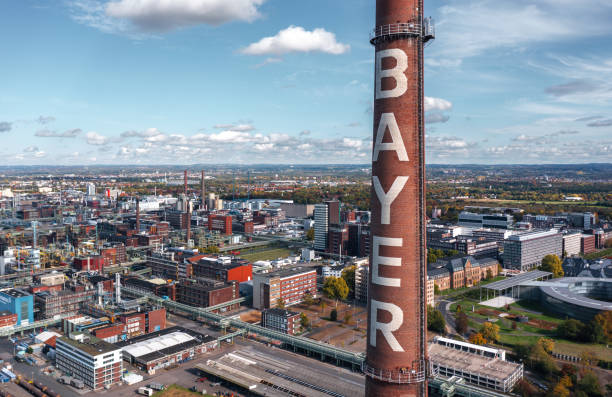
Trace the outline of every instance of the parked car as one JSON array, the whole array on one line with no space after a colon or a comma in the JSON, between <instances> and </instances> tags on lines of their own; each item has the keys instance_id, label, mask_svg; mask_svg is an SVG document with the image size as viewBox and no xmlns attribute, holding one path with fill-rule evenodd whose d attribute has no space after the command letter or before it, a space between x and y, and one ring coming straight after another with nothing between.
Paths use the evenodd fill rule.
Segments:
<instances>
[{"instance_id":1,"label":"parked car","mask_svg":"<svg viewBox=\"0 0 612 397\"><path fill-rule=\"evenodd\" d=\"M154 390L150 388L146 387L139 387L137 391L137 393L148 397L152 396L154 394Z\"/></svg>"}]
</instances>

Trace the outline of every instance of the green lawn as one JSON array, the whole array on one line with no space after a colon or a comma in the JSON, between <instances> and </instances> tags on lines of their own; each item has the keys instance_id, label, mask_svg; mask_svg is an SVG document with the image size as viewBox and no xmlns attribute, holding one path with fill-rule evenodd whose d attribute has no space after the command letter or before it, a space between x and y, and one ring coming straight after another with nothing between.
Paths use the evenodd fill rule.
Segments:
<instances>
[{"instance_id":1,"label":"green lawn","mask_svg":"<svg viewBox=\"0 0 612 397\"><path fill-rule=\"evenodd\" d=\"M610 256L612 256L612 248L608 248L601 251L595 252L588 254L584 255L584 259L592 260Z\"/></svg>"},{"instance_id":2,"label":"green lawn","mask_svg":"<svg viewBox=\"0 0 612 397\"><path fill-rule=\"evenodd\" d=\"M254 262L258 261L273 260L280 258L285 258L293 253L293 251L289 249L285 248L275 248L277 249L264 250L252 253L240 255L240 257L249 261Z\"/></svg>"},{"instance_id":3,"label":"green lawn","mask_svg":"<svg viewBox=\"0 0 612 397\"><path fill-rule=\"evenodd\" d=\"M555 353L574 355L579 357L583 351L592 351L600 360L612 361L612 348L608 348L604 345L576 343L555 337L555 330L548 330L524 323L516 323L516 329L512 329L513 321L498 317L496 323L500 328L500 339L498 345L504 348L509 349L518 344L535 344L539 338L548 337L555 340ZM520 301L510 305L510 311L506 312L516 315L524 315L534 320L541 320L558 325L566 319L547 312L546 308L536 303L525 301ZM477 312L479 308L493 309L478 304L476 300L470 299L463 299L451 305L451 311L456 311L457 305L461 305L468 318L468 326L473 329L479 329L483 320L489 317L472 311L472 304ZM505 308L496 309L505 312Z\"/></svg>"}]
</instances>

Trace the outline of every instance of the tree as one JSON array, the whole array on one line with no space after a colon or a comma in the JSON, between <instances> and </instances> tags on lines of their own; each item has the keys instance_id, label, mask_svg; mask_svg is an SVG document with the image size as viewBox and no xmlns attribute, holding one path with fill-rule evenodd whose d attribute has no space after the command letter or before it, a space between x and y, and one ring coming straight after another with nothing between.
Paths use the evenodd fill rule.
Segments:
<instances>
[{"instance_id":1,"label":"tree","mask_svg":"<svg viewBox=\"0 0 612 397\"><path fill-rule=\"evenodd\" d=\"M559 397L569 397L570 393L569 389L560 382L554 387L553 392L554 396Z\"/></svg>"},{"instance_id":2,"label":"tree","mask_svg":"<svg viewBox=\"0 0 612 397\"><path fill-rule=\"evenodd\" d=\"M594 321L601 325L604 334L607 341L612 341L612 311L606 311L599 314L594 317Z\"/></svg>"},{"instance_id":3,"label":"tree","mask_svg":"<svg viewBox=\"0 0 612 397\"><path fill-rule=\"evenodd\" d=\"M435 295L439 295L440 294L440 290L438 285L434 283L434 293Z\"/></svg>"},{"instance_id":4,"label":"tree","mask_svg":"<svg viewBox=\"0 0 612 397\"><path fill-rule=\"evenodd\" d=\"M520 360L523 361L527 360L530 356L532 348L533 347L529 344L525 344L517 343L513 348L513 352L516 357Z\"/></svg>"},{"instance_id":5,"label":"tree","mask_svg":"<svg viewBox=\"0 0 612 397\"><path fill-rule=\"evenodd\" d=\"M552 273L554 278L563 277L564 273L562 266L562 262L558 256L553 254L549 254L542 259L541 270L546 271Z\"/></svg>"},{"instance_id":6,"label":"tree","mask_svg":"<svg viewBox=\"0 0 612 397\"><path fill-rule=\"evenodd\" d=\"M554 342L552 339L546 338L542 338L538 339L537 344L541 346L544 350L545 351L550 354L554 349Z\"/></svg>"},{"instance_id":7,"label":"tree","mask_svg":"<svg viewBox=\"0 0 612 397\"><path fill-rule=\"evenodd\" d=\"M521 379L517 384L515 388L516 392L523 397L530 397L536 394L536 390L534 386L524 379Z\"/></svg>"},{"instance_id":8,"label":"tree","mask_svg":"<svg viewBox=\"0 0 612 397\"><path fill-rule=\"evenodd\" d=\"M554 372L556 368L555 364L550 354L546 352L545 348L540 344L536 343L532 349L530 357L532 364L534 369L546 376L550 376Z\"/></svg>"},{"instance_id":9,"label":"tree","mask_svg":"<svg viewBox=\"0 0 612 397\"><path fill-rule=\"evenodd\" d=\"M489 280L493 278L493 274L491 269L487 269L486 274L486 280Z\"/></svg>"},{"instance_id":10,"label":"tree","mask_svg":"<svg viewBox=\"0 0 612 397\"><path fill-rule=\"evenodd\" d=\"M333 276L326 279L323 288L323 292L328 298L333 299L338 299L343 300L348 296L349 290L345 280L342 278L338 278Z\"/></svg>"},{"instance_id":11,"label":"tree","mask_svg":"<svg viewBox=\"0 0 612 397\"><path fill-rule=\"evenodd\" d=\"M499 326L490 322L485 322L482 326L480 333L481 333L483 337L487 340L488 343L496 342L499 338Z\"/></svg>"},{"instance_id":12,"label":"tree","mask_svg":"<svg viewBox=\"0 0 612 397\"><path fill-rule=\"evenodd\" d=\"M469 339L470 343L472 343L478 345L483 345L487 343L486 339L484 337L481 333L475 333L471 335Z\"/></svg>"},{"instance_id":13,"label":"tree","mask_svg":"<svg viewBox=\"0 0 612 397\"><path fill-rule=\"evenodd\" d=\"M312 294L308 293L307 293L303 295L303 301L307 306L311 306L314 302L314 300Z\"/></svg>"},{"instance_id":14,"label":"tree","mask_svg":"<svg viewBox=\"0 0 612 397\"><path fill-rule=\"evenodd\" d=\"M467 332L468 328L468 319L467 315L463 312L458 312L456 316L456 321L455 323L457 332L460 334L464 334Z\"/></svg>"},{"instance_id":15,"label":"tree","mask_svg":"<svg viewBox=\"0 0 612 397\"><path fill-rule=\"evenodd\" d=\"M593 343L604 343L608 340L604 329L604 325L603 325L595 319L592 319L585 327L585 337L586 341Z\"/></svg>"},{"instance_id":16,"label":"tree","mask_svg":"<svg viewBox=\"0 0 612 397\"><path fill-rule=\"evenodd\" d=\"M581 321L574 319L568 319L561 323L557 328L557 335L565 339L576 341L580 340L582 336L585 325Z\"/></svg>"},{"instance_id":17,"label":"tree","mask_svg":"<svg viewBox=\"0 0 612 397\"><path fill-rule=\"evenodd\" d=\"M349 266L343 270L341 276L344 280L346 283L349 289L349 293L352 297L354 294L355 280L355 276L356 266Z\"/></svg>"},{"instance_id":18,"label":"tree","mask_svg":"<svg viewBox=\"0 0 612 397\"><path fill-rule=\"evenodd\" d=\"M338 313L336 309L332 309L330 313L330 320L333 321L337 321L337 319Z\"/></svg>"},{"instance_id":19,"label":"tree","mask_svg":"<svg viewBox=\"0 0 612 397\"><path fill-rule=\"evenodd\" d=\"M350 311L347 311L344 316L344 324L349 324L352 318L352 313L351 315Z\"/></svg>"},{"instance_id":20,"label":"tree","mask_svg":"<svg viewBox=\"0 0 612 397\"><path fill-rule=\"evenodd\" d=\"M320 304L322 313L324 311L327 305L325 301L321 299Z\"/></svg>"},{"instance_id":21,"label":"tree","mask_svg":"<svg viewBox=\"0 0 612 397\"><path fill-rule=\"evenodd\" d=\"M32 354L33 352L33 348L29 346L28 346L26 350L27 355L28 354Z\"/></svg>"},{"instance_id":22,"label":"tree","mask_svg":"<svg viewBox=\"0 0 612 397\"><path fill-rule=\"evenodd\" d=\"M313 241L315 236L315 233L314 228L310 228L306 233L306 237L308 241Z\"/></svg>"},{"instance_id":23,"label":"tree","mask_svg":"<svg viewBox=\"0 0 612 397\"><path fill-rule=\"evenodd\" d=\"M209 253L213 254L218 253L220 252L219 247L215 245L211 245L207 247L206 247L204 251L205 253Z\"/></svg>"},{"instance_id":24,"label":"tree","mask_svg":"<svg viewBox=\"0 0 612 397\"><path fill-rule=\"evenodd\" d=\"M576 384L576 391L581 391L590 397L602 396L603 395L599 381L597 377L593 372L589 370L583 376Z\"/></svg>"},{"instance_id":25,"label":"tree","mask_svg":"<svg viewBox=\"0 0 612 397\"><path fill-rule=\"evenodd\" d=\"M445 320L441 312L431 306L427 306L427 326L429 330L443 334L445 331L445 327L446 325Z\"/></svg>"},{"instance_id":26,"label":"tree","mask_svg":"<svg viewBox=\"0 0 612 397\"><path fill-rule=\"evenodd\" d=\"M276 302L276 307L280 309L284 309L286 307L286 303L285 302L282 298L278 298Z\"/></svg>"},{"instance_id":27,"label":"tree","mask_svg":"<svg viewBox=\"0 0 612 397\"><path fill-rule=\"evenodd\" d=\"M310 321L308 317L305 313L301 313L300 316L300 324L302 329L304 330L310 328Z\"/></svg>"}]
</instances>

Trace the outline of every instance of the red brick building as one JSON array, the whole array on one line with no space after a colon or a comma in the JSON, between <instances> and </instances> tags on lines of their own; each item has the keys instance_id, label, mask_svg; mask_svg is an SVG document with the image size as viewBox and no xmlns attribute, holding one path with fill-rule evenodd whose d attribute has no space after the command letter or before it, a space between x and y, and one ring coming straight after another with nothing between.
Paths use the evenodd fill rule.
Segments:
<instances>
[{"instance_id":1,"label":"red brick building","mask_svg":"<svg viewBox=\"0 0 612 397\"><path fill-rule=\"evenodd\" d=\"M233 259L221 257L212 256L202 258L198 261L192 264L192 272L195 277L203 277L224 282L235 281L239 283L249 281L252 279L252 264L245 260L239 259Z\"/></svg>"},{"instance_id":2,"label":"red brick building","mask_svg":"<svg viewBox=\"0 0 612 397\"><path fill-rule=\"evenodd\" d=\"M74 258L73 264L73 268L79 271L102 271L104 267L104 258L101 256L93 256L89 257L82 257Z\"/></svg>"},{"instance_id":3,"label":"red brick building","mask_svg":"<svg viewBox=\"0 0 612 397\"><path fill-rule=\"evenodd\" d=\"M18 315L7 311L4 311L0 312L0 328L16 326L17 324L18 319Z\"/></svg>"},{"instance_id":4,"label":"red brick building","mask_svg":"<svg viewBox=\"0 0 612 397\"><path fill-rule=\"evenodd\" d=\"M581 236L581 251L584 255L585 254L591 253L596 251L596 240L595 235L589 235L585 234Z\"/></svg>"},{"instance_id":5,"label":"red brick building","mask_svg":"<svg viewBox=\"0 0 612 397\"><path fill-rule=\"evenodd\" d=\"M212 214L208 216L208 226L209 230L213 231L217 231L223 234L228 235L232 235L232 216L228 215L216 215Z\"/></svg>"},{"instance_id":6,"label":"red brick building","mask_svg":"<svg viewBox=\"0 0 612 397\"><path fill-rule=\"evenodd\" d=\"M193 306L204 308L224 303L239 298L239 284L235 282L228 283L207 279L200 278L196 280L182 279L177 286L176 301L182 303ZM232 310L238 308L240 304L236 304L223 310Z\"/></svg>"}]
</instances>

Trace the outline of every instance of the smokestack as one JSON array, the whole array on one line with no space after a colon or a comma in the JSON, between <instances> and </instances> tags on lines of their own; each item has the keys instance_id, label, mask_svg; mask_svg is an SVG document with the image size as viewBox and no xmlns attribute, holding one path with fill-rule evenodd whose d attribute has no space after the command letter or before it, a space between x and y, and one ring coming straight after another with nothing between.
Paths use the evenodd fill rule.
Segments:
<instances>
[{"instance_id":1,"label":"smokestack","mask_svg":"<svg viewBox=\"0 0 612 397\"><path fill-rule=\"evenodd\" d=\"M116 273L115 276L115 295L116 303L121 303L121 288L120 273Z\"/></svg>"},{"instance_id":2,"label":"smokestack","mask_svg":"<svg viewBox=\"0 0 612 397\"><path fill-rule=\"evenodd\" d=\"M376 26L370 40L375 47L375 91L371 199L372 221L371 225L372 243L371 266L368 295L368 339L365 366L367 396L426 396L426 302L425 208L423 55L424 43L433 38L430 20L423 20L423 0L376 0Z\"/></svg>"},{"instance_id":3,"label":"smokestack","mask_svg":"<svg viewBox=\"0 0 612 397\"><path fill-rule=\"evenodd\" d=\"M205 179L205 172L203 169L201 172L201 201L202 209L206 210L206 203L205 205L206 200L206 196Z\"/></svg>"},{"instance_id":4,"label":"smokestack","mask_svg":"<svg viewBox=\"0 0 612 397\"><path fill-rule=\"evenodd\" d=\"M188 172L186 169L184 172L184 191L185 195L187 195L188 185Z\"/></svg>"},{"instance_id":5,"label":"smokestack","mask_svg":"<svg viewBox=\"0 0 612 397\"><path fill-rule=\"evenodd\" d=\"M140 215L139 202L139 198L137 198L136 201L136 232L139 233L140 233Z\"/></svg>"},{"instance_id":6,"label":"smokestack","mask_svg":"<svg viewBox=\"0 0 612 397\"><path fill-rule=\"evenodd\" d=\"M187 205L186 211L187 213L187 222L186 241L188 247L189 245L189 241L191 237L191 208L190 201L188 200L186 201Z\"/></svg>"}]
</instances>

